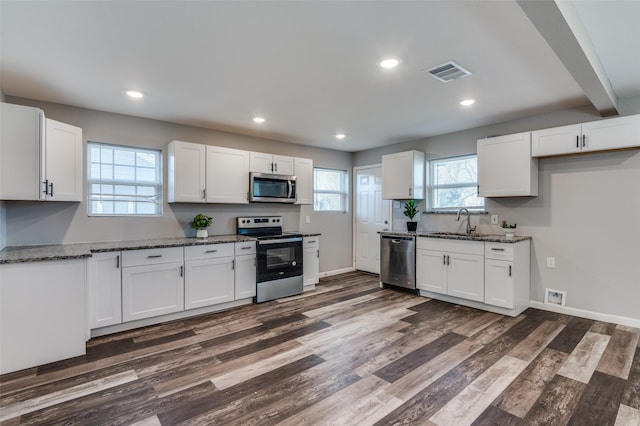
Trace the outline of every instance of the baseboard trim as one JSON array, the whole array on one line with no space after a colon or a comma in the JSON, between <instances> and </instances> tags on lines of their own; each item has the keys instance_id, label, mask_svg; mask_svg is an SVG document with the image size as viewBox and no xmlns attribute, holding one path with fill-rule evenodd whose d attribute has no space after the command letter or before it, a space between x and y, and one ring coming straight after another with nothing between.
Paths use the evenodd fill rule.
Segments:
<instances>
[{"instance_id":1,"label":"baseboard trim","mask_svg":"<svg viewBox=\"0 0 640 426\"><path fill-rule=\"evenodd\" d=\"M321 277L327 277L355 271L355 267L346 267L348 268L343 268L331 271L322 272L318 275Z\"/></svg>"},{"instance_id":2,"label":"baseboard trim","mask_svg":"<svg viewBox=\"0 0 640 426\"><path fill-rule=\"evenodd\" d=\"M570 315L594 320L618 324L636 328L640 328L640 319L636 319L632 318L609 314L562 306L546 304L542 302L534 301L530 301L530 307L543 310Z\"/></svg>"}]
</instances>

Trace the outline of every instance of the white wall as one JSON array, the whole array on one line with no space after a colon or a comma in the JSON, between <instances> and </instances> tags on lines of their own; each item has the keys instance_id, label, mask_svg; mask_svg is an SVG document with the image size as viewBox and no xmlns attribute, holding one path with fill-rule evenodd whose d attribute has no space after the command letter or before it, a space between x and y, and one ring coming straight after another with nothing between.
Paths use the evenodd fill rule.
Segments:
<instances>
[{"instance_id":1,"label":"white wall","mask_svg":"<svg viewBox=\"0 0 640 426\"><path fill-rule=\"evenodd\" d=\"M314 212L312 206L297 206L274 204L257 204L243 205L166 203L166 185L163 217L153 218L115 217L87 217L86 203L38 202L5 201L6 217L6 239L9 246L68 243L73 242L131 240L151 238L193 236L195 232L188 224L196 213L204 213L214 217L214 223L209 233L218 235L235 233L235 217L244 215L283 214L286 231L322 232L321 243L332 250L323 250L320 262L320 272L325 272L352 267L352 248L350 239L345 240L343 236L352 234L352 213L342 214ZM140 118L24 99L7 97L7 102L36 106L44 110L47 117L68 123L83 128L83 136L85 140L163 149L165 184L167 167L166 146L173 139L292 156L312 158L315 166L351 170L352 157L350 153L305 146ZM310 216L310 224L305 223L306 215Z\"/></svg>"},{"instance_id":2,"label":"white wall","mask_svg":"<svg viewBox=\"0 0 640 426\"><path fill-rule=\"evenodd\" d=\"M541 159L539 163L540 196L535 197L497 198L486 200L486 210L518 226L519 233L533 237L531 260L531 300L543 302L545 287L567 292L566 307L640 320L640 263L640 226L637 218L640 211L640 150L632 150L570 157ZM476 153L476 139L491 135L511 133L599 119L589 108L563 111L426 139L388 148L357 153L354 157L355 165L379 163L381 154L409 149L423 150L431 158ZM421 214L420 227L424 230L459 231L463 229L462 222L455 222L454 215ZM472 216L472 225L479 224L480 233L499 233L497 226L489 224L489 216ZM625 114L640 113L640 103L639 98L622 100ZM546 268L547 256L556 258L556 269ZM394 229L401 229L404 225L400 223Z\"/></svg>"}]
</instances>

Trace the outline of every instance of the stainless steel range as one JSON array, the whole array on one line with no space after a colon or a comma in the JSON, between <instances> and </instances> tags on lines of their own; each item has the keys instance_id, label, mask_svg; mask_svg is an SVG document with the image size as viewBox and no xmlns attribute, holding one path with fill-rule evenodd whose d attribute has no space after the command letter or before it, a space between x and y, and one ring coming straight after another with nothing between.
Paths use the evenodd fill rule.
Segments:
<instances>
[{"instance_id":1,"label":"stainless steel range","mask_svg":"<svg viewBox=\"0 0 640 426\"><path fill-rule=\"evenodd\" d=\"M282 233L283 221L282 216L262 216L258 217L238 217L236 225L238 235L257 237L257 288L255 302L258 303L299 294L303 292L303 259L302 236L298 234L288 233Z\"/></svg>"}]
</instances>

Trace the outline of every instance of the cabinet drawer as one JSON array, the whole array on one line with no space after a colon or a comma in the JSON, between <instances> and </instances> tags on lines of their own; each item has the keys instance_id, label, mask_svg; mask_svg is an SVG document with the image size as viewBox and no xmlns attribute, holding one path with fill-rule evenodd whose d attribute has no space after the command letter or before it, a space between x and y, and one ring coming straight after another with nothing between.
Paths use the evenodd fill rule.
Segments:
<instances>
[{"instance_id":1,"label":"cabinet drawer","mask_svg":"<svg viewBox=\"0 0 640 426\"><path fill-rule=\"evenodd\" d=\"M417 249L433 250L454 253L472 254L483 255L484 253L484 242L480 241L457 240L437 238L419 237L417 239Z\"/></svg>"},{"instance_id":2,"label":"cabinet drawer","mask_svg":"<svg viewBox=\"0 0 640 426\"><path fill-rule=\"evenodd\" d=\"M319 247L319 237L306 237L304 238L303 239L303 247L306 248L315 248Z\"/></svg>"},{"instance_id":3,"label":"cabinet drawer","mask_svg":"<svg viewBox=\"0 0 640 426\"><path fill-rule=\"evenodd\" d=\"M122 258L122 266L127 267L143 265L147 265L160 264L174 262L183 262L183 247L172 247L170 248L147 249L139 250L123 251Z\"/></svg>"},{"instance_id":4,"label":"cabinet drawer","mask_svg":"<svg viewBox=\"0 0 640 426\"><path fill-rule=\"evenodd\" d=\"M193 260L224 257L234 257L234 243L226 243L224 244L213 244L193 246L185 246L185 261Z\"/></svg>"},{"instance_id":5,"label":"cabinet drawer","mask_svg":"<svg viewBox=\"0 0 640 426\"><path fill-rule=\"evenodd\" d=\"M254 241L248 241L244 242L239 242L235 243L235 254L236 256L249 254L255 254L256 252L256 242Z\"/></svg>"},{"instance_id":6,"label":"cabinet drawer","mask_svg":"<svg viewBox=\"0 0 640 426\"><path fill-rule=\"evenodd\" d=\"M485 245L485 258L489 259L504 260L513 260L514 246L513 244L494 243L487 242Z\"/></svg>"}]
</instances>

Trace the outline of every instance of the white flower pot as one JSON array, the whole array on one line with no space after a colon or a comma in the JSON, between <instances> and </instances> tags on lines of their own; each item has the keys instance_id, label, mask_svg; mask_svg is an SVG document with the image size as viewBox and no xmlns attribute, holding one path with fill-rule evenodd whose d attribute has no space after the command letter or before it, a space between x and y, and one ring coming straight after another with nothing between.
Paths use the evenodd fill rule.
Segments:
<instances>
[{"instance_id":1,"label":"white flower pot","mask_svg":"<svg viewBox=\"0 0 640 426\"><path fill-rule=\"evenodd\" d=\"M197 229L196 233L196 237L199 238L208 238L208 230L206 229Z\"/></svg>"}]
</instances>

